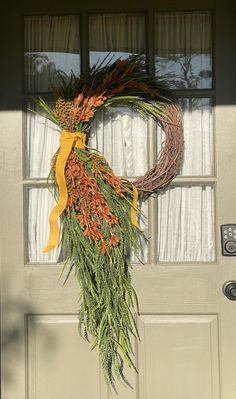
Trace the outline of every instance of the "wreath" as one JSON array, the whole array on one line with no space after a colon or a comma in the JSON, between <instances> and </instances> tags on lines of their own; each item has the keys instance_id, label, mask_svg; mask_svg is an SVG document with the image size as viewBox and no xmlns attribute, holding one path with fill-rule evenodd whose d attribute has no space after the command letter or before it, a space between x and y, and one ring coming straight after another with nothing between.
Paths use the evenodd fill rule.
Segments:
<instances>
[{"instance_id":1,"label":"wreath","mask_svg":"<svg viewBox=\"0 0 236 399\"><path fill-rule=\"evenodd\" d=\"M176 175L182 162L183 148L182 114L179 105L164 82L156 80L145 72L145 60L139 56L132 56L124 60L119 59L114 62L108 61L97 64L86 74L78 77L72 74L69 81L63 78L55 90L55 105L51 106L40 97L35 100L48 117L62 129L60 147L52 160L49 178L57 203L52 210L49 218L50 228L50 236L44 252L49 252L59 244L59 217L63 226L63 244L66 249L66 263L69 268L65 281L73 270L80 287L80 307L78 315L79 333L87 340L92 342L92 348L97 348L106 381L115 389L115 377L129 385L124 373L124 363L137 370L133 359L134 354L131 342L131 336L140 339L134 314L138 312L138 299L131 282L130 267L130 252L139 258L140 240L143 236L138 221L139 211L137 203L138 198L146 198L168 184ZM90 129L98 111L126 105L139 113L144 118L153 118L165 131L165 139L155 164L144 176L137 179L133 183L115 175L102 154L87 146Z\"/></svg>"}]
</instances>

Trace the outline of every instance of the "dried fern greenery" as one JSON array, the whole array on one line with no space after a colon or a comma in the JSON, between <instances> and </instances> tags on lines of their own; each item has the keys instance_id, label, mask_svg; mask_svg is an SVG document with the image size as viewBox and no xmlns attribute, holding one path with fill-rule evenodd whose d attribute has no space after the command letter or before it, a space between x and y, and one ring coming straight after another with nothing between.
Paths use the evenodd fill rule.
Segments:
<instances>
[{"instance_id":1,"label":"dried fern greenery","mask_svg":"<svg viewBox=\"0 0 236 399\"><path fill-rule=\"evenodd\" d=\"M95 66L86 74L78 78L72 75L69 81L61 79L61 85L55 89L55 106L51 107L41 98L36 99L37 104L46 112L46 116L62 128L62 136L67 140L71 140L71 147L64 160L63 177L59 172L63 144L53 159L49 178L59 205L62 196L61 179L65 181L66 191L64 195L65 203L59 210L63 223L64 235L63 244L66 248L67 258L65 265L69 268L68 275L73 270L80 288L79 331L84 338L92 342L92 347L97 348L106 381L115 388L116 378L129 385L123 372L125 363L135 369L133 349L131 343L131 336L139 338L135 318L138 308L137 296L131 283L129 254L132 252L138 257L142 234L135 219L137 189L140 197L147 197L159 187L163 187L175 176L181 163L183 142L182 135L181 113L178 106L166 87L144 72L145 68L144 60L136 55L125 60L109 61ZM132 108L145 118L152 118L159 122L167 133L167 137L157 161L152 170L133 184L115 176L102 154L89 148L83 143L79 142L84 135L88 138L91 126L98 109L125 106Z\"/></svg>"}]
</instances>

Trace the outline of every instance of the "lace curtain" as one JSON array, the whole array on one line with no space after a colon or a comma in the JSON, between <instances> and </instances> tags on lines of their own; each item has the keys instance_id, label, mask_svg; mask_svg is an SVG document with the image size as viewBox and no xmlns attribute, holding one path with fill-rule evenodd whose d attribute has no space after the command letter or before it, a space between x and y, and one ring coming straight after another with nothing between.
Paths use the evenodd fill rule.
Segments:
<instances>
[{"instance_id":1,"label":"lace curtain","mask_svg":"<svg viewBox=\"0 0 236 399\"><path fill-rule=\"evenodd\" d=\"M161 261L214 261L214 200L213 187L209 186L188 184L188 186L172 187L159 194L158 198L157 243L158 252L156 257ZM109 114L100 111L91 132L90 146L96 148L104 154L116 174L128 177L143 175L148 167L147 137L149 133L147 123L132 111L123 108ZM90 62L91 64L111 51L116 57L134 53L145 53L145 23L144 16L140 14L91 14L89 24ZM184 112L185 154L181 176L208 176L213 174L213 144L212 105L209 99L190 98L181 100ZM187 13L181 18L180 13L161 13L156 15L155 28L156 66L171 64L164 60L169 51L175 54L185 47L188 54L196 48L202 48L201 57L209 56L210 50L210 30L210 22L208 13L199 14ZM26 121L27 163L26 171L28 178L45 178L49 170L50 160L58 146L59 136L58 129L41 116L28 112ZM50 255L41 253L45 242L45 225L48 213L52 205L52 199L46 188L30 188L28 198L28 249L30 262L56 262L60 257L60 249ZM181 43L191 30L195 34L199 30L204 31L196 42L190 41L188 45ZM143 206L143 211L146 217L141 223L144 231L148 236L148 207L147 202ZM35 35L35 17L27 17L28 35ZM67 44L74 52L75 34L68 34ZM68 29L74 31L76 17L67 17ZM159 127L157 128L158 150L164 137ZM148 261L148 248L142 245L143 261ZM38 77L31 80L31 88L39 88ZM52 42L56 49L58 39L54 36ZM45 48L40 48L42 52L50 50L45 43ZM180 77L179 70L175 69L176 77ZM177 29L181 31L182 35L173 33ZM210 82L210 71L206 80ZM40 87L45 87L41 80ZM167 38L168 32L173 32Z\"/></svg>"}]
</instances>

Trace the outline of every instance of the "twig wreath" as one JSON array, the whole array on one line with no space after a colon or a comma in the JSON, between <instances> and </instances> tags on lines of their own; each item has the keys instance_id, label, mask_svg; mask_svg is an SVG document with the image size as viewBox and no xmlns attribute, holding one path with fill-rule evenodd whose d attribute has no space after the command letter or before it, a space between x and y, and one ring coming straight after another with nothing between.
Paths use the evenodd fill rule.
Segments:
<instances>
[{"instance_id":1,"label":"twig wreath","mask_svg":"<svg viewBox=\"0 0 236 399\"><path fill-rule=\"evenodd\" d=\"M138 197L145 199L168 184L176 175L182 162L183 146L182 114L179 105L163 82L159 82L145 72L145 62L141 56L132 56L125 60L103 62L90 69L89 73L78 77L72 75L69 82L64 80L55 91L56 99L54 108L50 106L40 97L35 100L50 119L62 129L60 147L52 160L49 181L53 188L57 204L52 210L49 218L50 228L50 236L44 252L49 252L59 244L59 217L63 225L63 243L66 249L66 265L70 265L66 281L73 268L80 287L79 333L88 341L92 340L92 348L97 347L101 364L106 381L115 389L116 378L129 385L123 371L125 363L136 370L133 358L134 354L131 342L131 336L139 338L134 312L138 312L138 303L137 296L131 282L129 253L133 253L138 257L142 233L137 220L138 209L137 204ZM152 118L160 124L165 133L165 139L157 159L152 169L132 183L120 177L115 176L103 155L87 146L87 142L91 126L98 110L127 105L146 118Z\"/></svg>"}]
</instances>

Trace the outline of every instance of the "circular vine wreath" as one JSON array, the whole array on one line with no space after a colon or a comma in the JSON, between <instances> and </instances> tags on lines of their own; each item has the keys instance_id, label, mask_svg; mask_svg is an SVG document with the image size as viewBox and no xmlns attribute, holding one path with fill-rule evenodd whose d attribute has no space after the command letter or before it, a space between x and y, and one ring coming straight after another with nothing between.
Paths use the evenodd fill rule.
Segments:
<instances>
[{"instance_id":1,"label":"circular vine wreath","mask_svg":"<svg viewBox=\"0 0 236 399\"><path fill-rule=\"evenodd\" d=\"M159 189L164 188L177 174L182 161L183 151L183 134L181 109L165 83L157 80L145 72L145 62L141 56L132 56L125 60L120 59L113 62L105 60L91 68L88 73L78 78L72 74L70 79L60 74L60 82L55 89L55 106L51 106L40 97L34 100L45 113L47 117L62 129L60 147L53 158L49 181L53 188L57 204L52 210L49 218L50 228L50 236L44 252L48 252L58 245L60 235L58 219L63 221L63 244L66 248L66 264L70 267L65 282L73 269L80 288L80 306L78 314L79 332L87 340L92 342L92 347L97 348L101 364L107 384L115 389L116 378L129 385L123 371L125 363L136 370L130 336L139 337L134 312L138 313L138 301L136 293L131 283L130 266L130 251L139 259L140 251L140 240L145 238L139 226L138 219L140 212L137 205L138 197L145 199ZM144 176L137 179L132 183L115 175L103 155L87 146L90 129L98 110L112 108L126 105L145 118L152 118L160 124L165 134L165 139L154 166Z\"/></svg>"},{"instance_id":2,"label":"circular vine wreath","mask_svg":"<svg viewBox=\"0 0 236 399\"><path fill-rule=\"evenodd\" d=\"M165 133L165 140L162 144L162 148L154 165L144 176L140 177L134 181L135 188L136 186L139 191L139 195L141 198L145 198L154 193L159 189L162 189L168 185L178 173L182 164L184 139L183 141L182 115L180 109L175 103L171 103L165 106L168 118L161 118L159 121Z\"/></svg>"}]
</instances>

